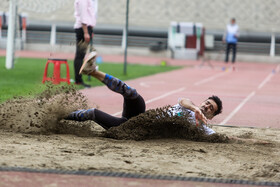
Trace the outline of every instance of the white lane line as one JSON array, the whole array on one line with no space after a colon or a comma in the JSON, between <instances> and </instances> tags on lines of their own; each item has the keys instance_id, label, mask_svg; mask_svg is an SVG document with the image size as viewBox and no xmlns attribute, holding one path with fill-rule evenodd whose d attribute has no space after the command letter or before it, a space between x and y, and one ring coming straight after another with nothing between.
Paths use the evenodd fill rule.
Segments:
<instances>
[{"instance_id":1,"label":"white lane line","mask_svg":"<svg viewBox=\"0 0 280 187\"><path fill-rule=\"evenodd\" d=\"M168 92L162 95L151 99L145 102L147 104L152 102L163 98L178 92L180 92L186 89L185 87L181 87L183 88L179 88L179 89Z\"/></svg>"},{"instance_id":2,"label":"white lane line","mask_svg":"<svg viewBox=\"0 0 280 187\"><path fill-rule=\"evenodd\" d=\"M166 93L157 97L151 99L145 102L147 104L155 101L166 97L173 94L180 92L186 89L187 88L183 87L178 89L177 89ZM122 111L118 111L120 112L117 112L111 115L116 116L122 113Z\"/></svg>"},{"instance_id":3,"label":"white lane line","mask_svg":"<svg viewBox=\"0 0 280 187\"><path fill-rule=\"evenodd\" d=\"M270 80L273 75L271 72L262 82L258 87L258 89L260 89Z\"/></svg>"},{"instance_id":4,"label":"white lane line","mask_svg":"<svg viewBox=\"0 0 280 187\"><path fill-rule=\"evenodd\" d=\"M239 111L247 101L248 101L255 95L256 91L251 92L237 107L227 116L227 118L222 121L219 125L224 125ZM275 74L271 73L259 84L258 89L261 89L271 78L271 77ZM279 64L276 68L276 72L278 72L280 67L280 66Z\"/></svg>"},{"instance_id":5,"label":"white lane line","mask_svg":"<svg viewBox=\"0 0 280 187\"><path fill-rule=\"evenodd\" d=\"M113 116L117 116L123 113L121 112L123 111L118 111L120 112L117 112L111 115Z\"/></svg>"},{"instance_id":6,"label":"white lane line","mask_svg":"<svg viewBox=\"0 0 280 187\"><path fill-rule=\"evenodd\" d=\"M175 93L180 92L186 89L187 88L183 87L172 91L151 99L145 102L147 104L155 101L166 97ZM202 80L195 83L193 84L196 86L209 82L219 77L224 75L225 73L229 73L227 72L222 72L220 73L215 75ZM120 112L117 112L111 115L116 116L122 113L122 111L118 111Z\"/></svg>"},{"instance_id":7,"label":"white lane line","mask_svg":"<svg viewBox=\"0 0 280 187\"><path fill-rule=\"evenodd\" d=\"M144 87L148 87L147 88L152 86L152 84L163 84L166 82L162 81L146 81L144 82L140 82L140 86Z\"/></svg>"},{"instance_id":8,"label":"white lane line","mask_svg":"<svg viewBox=\"0 0 280 187\"><path fill-rule=\"evenodd\" d=\"M249 100L255 95L255 91L251 92L238 106L227 116L228 117L224 119L219 125L224 125L238 112L248 100Z\"/></svg>"},{"instance_id":9,"label":"white lane line","mask_svg":"<svg viewBox=\"0 0 280 187\"><path fill-rule=\"evenodd\" d=\"M219 77L224 75L225 73L229 73L227 72L223 72L219 73L215 75L208 78L202 80L195 83L193 84L196 86L209 82Z\"/></svg>"}]
</instances>

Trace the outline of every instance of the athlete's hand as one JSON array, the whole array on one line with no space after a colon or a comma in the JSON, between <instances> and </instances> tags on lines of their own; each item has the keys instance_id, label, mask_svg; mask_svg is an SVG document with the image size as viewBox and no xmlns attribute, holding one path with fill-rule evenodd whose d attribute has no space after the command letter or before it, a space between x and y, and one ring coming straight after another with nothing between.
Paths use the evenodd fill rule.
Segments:
<instances>
[{"instance_id":1,"label":"athlete's hand","mask_svg":"<svg viewBox=\"0 0 280 187\"><path fill-rule=\"evenodd\" d=\"M207 118L205 116L199 108L198 107L195 111L196 125L197 126L201 125L200 124L200 122L204 123L205 125L209 124L207 122Z\"/></svg>"}]
</instances>

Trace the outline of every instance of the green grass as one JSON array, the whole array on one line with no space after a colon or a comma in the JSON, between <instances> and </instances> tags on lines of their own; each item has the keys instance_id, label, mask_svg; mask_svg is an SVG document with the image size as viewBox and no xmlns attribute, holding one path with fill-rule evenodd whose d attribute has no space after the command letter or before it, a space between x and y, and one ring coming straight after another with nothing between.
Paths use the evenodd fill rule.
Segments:
<instances>
[{"instance_id":1,"label":"green grass","mask_svg":"<svg viewBox=\"0 0 280 187\"><path fill-rule=\"evenodd\" d=\"M42 84L42 81L44 70L46 63L46 59L23 58L19 58L15 59L14 68L9 70L5 69L5 57L0 57L0 103L14 97L21 96L33 96L42 92L46 88L46 84ZM140 77L146 76L162 72L170 71L176 69L181 68L177 66L153 66L145 65L127 64L127 75L123 75L123 69L124 67L122 63L119 64L106 62L106 63L99 64L99 70L103 71L116 77L122 80L134 79ZM103 84L92 77L89 81L88 76L83 76L84 82L93 86L98 86ZM70 69L70 76L74 81L74 74L73 61L68 61ZM48 76L52 76L53 65L51 63L48 70ZM66 71L65 66L62 66L61 75L62 77L66 77ZM75 85L76 89L81 89L84 87ZM62 83L59 85L67 85L66 83Z\"/></svg>"}]
</instances>

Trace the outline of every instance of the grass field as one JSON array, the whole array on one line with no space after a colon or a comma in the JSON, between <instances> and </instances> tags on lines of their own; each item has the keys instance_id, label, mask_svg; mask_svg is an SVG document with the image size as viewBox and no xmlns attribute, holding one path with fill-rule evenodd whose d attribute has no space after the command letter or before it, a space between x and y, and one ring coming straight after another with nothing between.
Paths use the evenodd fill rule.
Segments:
<instances>
[{"instance_id":1,"label":"grass field","mask_svg":"<svg viewBox=\"0 0 280 187\"><path fill-rule=\"evenodd\" d=\"M19 96L33 96L41 92L46 88L46 84L42 84L42 80L45 66L46 62L46 59L20 58L15 59L14 69L8 70L5 67L5 57L0 57L0 103L11 98ZM127 75L123 75L123 63L118 64L114 63L105 62L100 64L99 65L99 69L103 71L119 78L122 80L134 79L140 77L158 73L163 72L170 71L181 67L175 66L152 66L144 65L128 64L127 69ZM85 83L95 86L101 85L103 84L92 78L90 80L88 76L83 76ZM74 74L73 61L68 61L70 69L70 76L73 81L74 79ZM48 77L52 76L53 65L51 63L49 66ZM62 77L66 77L66 70L65 66L62 66L61 75ZM76 89L81 89L84 87L75 85ZM68 85L65 83L61 83L61 85Z\"/></svg>"}]
</instances>

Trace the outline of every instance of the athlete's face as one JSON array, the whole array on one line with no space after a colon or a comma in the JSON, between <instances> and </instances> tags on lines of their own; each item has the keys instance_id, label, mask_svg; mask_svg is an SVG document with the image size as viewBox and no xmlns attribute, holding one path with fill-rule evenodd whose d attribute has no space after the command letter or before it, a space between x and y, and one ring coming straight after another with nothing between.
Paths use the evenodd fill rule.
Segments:
<instances>
[{"instance_id":1,"label":"athlete's face","mask_svg":"<svg viewBox=\"0 0 280 187\"><path fill-rule=\"evenodd\" d=\"M215 101L211 99L208 99L206 100L202 103L201 104L199 107L200 109L207 119L212 119L214 117L214 113L217 111L218 107Z\"/></svg>"}]
</instances>

